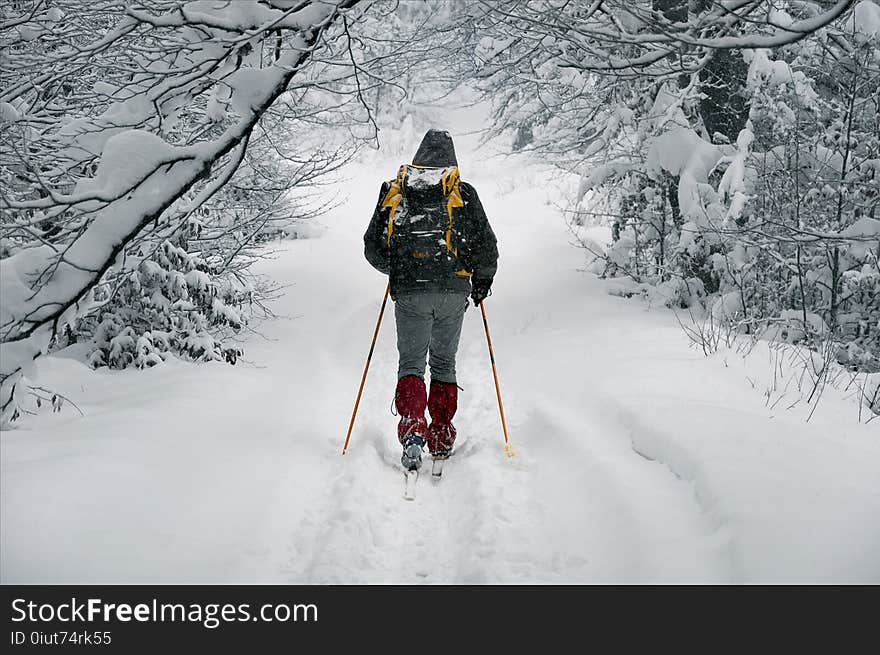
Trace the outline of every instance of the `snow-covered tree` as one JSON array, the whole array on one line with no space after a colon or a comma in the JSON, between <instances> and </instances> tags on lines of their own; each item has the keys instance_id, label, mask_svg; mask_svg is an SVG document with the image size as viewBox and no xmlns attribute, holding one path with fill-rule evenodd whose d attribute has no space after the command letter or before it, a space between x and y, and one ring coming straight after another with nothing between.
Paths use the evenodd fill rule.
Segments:
<instances>
[{"instance_id":1,"label":"snow-covered tree","mask_svg":"<svg viewBox=\"0 0 880 655\"><path fill-rule=\"evenodd\" d=\"M482 87L495 106L495 132L509 133L513 150L529 151L582 178L572 215L575 222L613 222L613 241L605 254L604 274L627 274L673 306L704 305L713 318L752 331L782 328L785 338L813 344L830 339L836 341L839 361L869 370L877 366L878 238L877 222L878 46L880 8L874 0L838 3L787 1L716 3L701 0L575 3L547 2L484 3L478 21L482 32L475 51Z\"/></svg>"},{"instance_id":2,"label":"snow-covered tree","mask_svg":"<svg viewBox=\"0 0 880 655\"><path fill-rule=\"evenodd\" d=\"M250 291L221 278L230 270L184 244L192 237L207 239L202 218L220 189L234 179L268 110L282 94L300 95L319 84L305 72L312 57L333 52L341 15L357 11L355 0L285 0L233 2L119 1L35 0L7 5L0 31L3 59L0 69L0 119L4 133L0 150L0 177L3 187L0 401L4 423L16 414L16 395L25 393L30 364L81 317L89 315L99 347L94 362L150 364L168 344L201 358L218 352L208 327L215 323L233 327L241 324L240 304ZM227 233L248 232L262 219L251 216ZM318 171L313 161L333 162L320 156L300 168L306 179ZM234 252L235 235L214 252ZM296 123L290 123L292 141L296 139Z\"/></svg>"}]
</instances>

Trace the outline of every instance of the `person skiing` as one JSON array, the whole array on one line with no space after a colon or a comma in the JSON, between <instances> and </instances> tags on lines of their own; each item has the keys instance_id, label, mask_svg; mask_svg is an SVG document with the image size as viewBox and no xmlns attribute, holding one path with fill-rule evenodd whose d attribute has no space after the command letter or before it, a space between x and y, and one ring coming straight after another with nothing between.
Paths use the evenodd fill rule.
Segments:
<instances>
[{"instance_id":1,"label":"person skiing","mask_svg":"<svg viewBox=\"0 0 880 655\"><path fill-rule=\"evenodd\" d=\"M464 314L470 297L476 307L489 295L497 267L497 241L474 187L460 179L453 141L448 132L432 129L426 133L412 161L401 166L396 179L382 184L377 205L364 237L366 259L374 268L389 276L390 293L395 306L399 363L394 405L399 415L398 438L403 447L401 462L406 471L419 469L424 445L435 460L448 458L457 435L452 420L457 410L458 392L455 363ZM426 354L430 368L430 391L425 384ZM425 417L426 408L432 421L429 425Z\"/></svg>"}]
</instances>

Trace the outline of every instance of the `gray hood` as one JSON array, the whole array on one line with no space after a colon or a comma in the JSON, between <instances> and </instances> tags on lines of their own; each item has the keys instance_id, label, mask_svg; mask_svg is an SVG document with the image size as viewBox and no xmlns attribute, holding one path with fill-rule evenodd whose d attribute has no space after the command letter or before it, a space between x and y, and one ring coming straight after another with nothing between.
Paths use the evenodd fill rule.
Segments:
<instances>
[{"instance_id":1,"label":"gray hood","mask_svg":"<svg viewBox=\"0 0 880 655\"><path fill-rule=\"evenodd\" d=\"M412 165L439 168L451 166L458 166L452 139L448 132L430 129L424 137L412 161Z\"/></svg>"}]
</instances>

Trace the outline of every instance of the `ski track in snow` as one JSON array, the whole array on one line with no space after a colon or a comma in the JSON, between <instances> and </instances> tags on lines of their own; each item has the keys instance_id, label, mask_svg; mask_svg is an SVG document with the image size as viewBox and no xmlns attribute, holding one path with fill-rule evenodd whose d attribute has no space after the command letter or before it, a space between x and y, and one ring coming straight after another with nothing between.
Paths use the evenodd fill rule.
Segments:
<instances>
[{"instance_id":1,"label":"ski track in snow","mask_svg":"<svg viewBox=\"0 0 880 655\"><path fill-rule=\"evenodd\" d=\"M250 338L245 354L255 367L170 363L145 372L86 372L73 359L53 358L40 363L48 385L83 381L85 418L47 414L2 439L2 578L8 582L144 582L427 583L716 582L799 577L820 562L819 578L833 575L835 565L808 551L783 575L785 553L769 556L731 527L744 520L725 505L715 478L742 476L746 459L721 458L708 474L676 440L677 419L699 424L707 401L667 390L666 370L706 372L712 365L689 349L671 317L606 294L601 283L579 272L584 253L569 244L565 226L541 190L493 178L493 164L471 162L467 148L459 148L463 176L477 187L499 240L501 259L493 295L486 304L515 457L506 457L482 321L473 306L466 313L459 358L458 450L435 483L427 455L414 502L406 500L391 405L396 376L393 304L389 301L347 455L339 456L386 279L363 260L361 239L382 178L393 176L398 162L356 169L349 202L325 218L325 236L277 245L277 256L261 264L262 271L289 287L272 308L284 318L260 326L265 338ZM689 394L741 395L761 413L755 391L737 391L741 378L719 376L693 383ZM870 540L857 533L864 579L880 575ZM856 509L866 512L880 505L873 496Z\"/></svg>"}]
</instances>

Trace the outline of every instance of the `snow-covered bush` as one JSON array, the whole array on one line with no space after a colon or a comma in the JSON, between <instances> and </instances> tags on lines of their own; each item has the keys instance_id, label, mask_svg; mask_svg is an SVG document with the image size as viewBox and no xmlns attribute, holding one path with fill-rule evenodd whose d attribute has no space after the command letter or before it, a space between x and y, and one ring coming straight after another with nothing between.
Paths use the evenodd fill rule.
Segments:
<instances>
[{"instance_id":1,"label":"snow-covered bush","mask_svg":"<svg viewBox=\"0 0 880 655\"><path fill-rule=\"evenodd\" d=\"M223 344L223 336L240 330L247 323L254 290L227 275L217 275L204 260L167 241L148 259L143 259L135 270L107 280L95 290L95 300L101 309L80 319L71 330L77 340L88 340L93 349L89 356L89 364L94 367L107 366L111 368L150 367L161 362L170 353L192 360L206 361L225 358L228 350L238 350L235 346Z\"/></svg>"}]
</instances>

